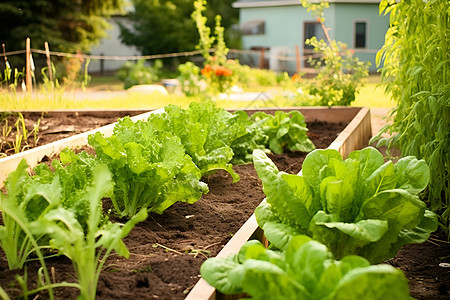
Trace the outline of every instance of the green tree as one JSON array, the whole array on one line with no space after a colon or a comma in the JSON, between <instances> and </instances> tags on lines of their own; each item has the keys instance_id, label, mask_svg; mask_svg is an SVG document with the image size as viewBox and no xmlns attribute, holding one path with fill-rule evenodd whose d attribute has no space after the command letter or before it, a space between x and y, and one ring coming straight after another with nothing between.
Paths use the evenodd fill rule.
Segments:
<instances>
[{"instance_id":1,"label":"green tree","mask_svg":"<svg viewBox=\"0 0 450 300\"><path fill-rule=\"evenodd\" d=\"M129 27L124 24L121 27L121 36L124 43L130 45L135 45L141 50L143 54L151 54L168 53L194 50L199 40L199 35L196 26L191 17L191 15L194 10L193 0L155 0L151 1L145 0L133 0L135 10L128 15L133 24ZM222 25L226 28L230 29L232 24L236 23L238 18L238 11L232 8L231 4L234 0L210 1L209 0L205 14L208 19L208 26L214 29L215 23L215 15L220 14L223 18Z\"/></svg>"},{"instance_id":2,"label":"green tree","mask_svg":"<svg viewBox=\"0 0 450 300\"><path fill-rule=\"evenodd\" d=\"M51 49L60 51L73 52L79 50L86 52L90 50L90 46L96 43L107 34L105 31L109 26L105 18L123 9L123 0L12 0L2 0L0 6L0 42L5 44L8 50L21 50L25 48L25 41L27 37L31 37L32 45L39 45L39 48L43 48L44 42L49 42Z\"/></svg>"}]
</instances>

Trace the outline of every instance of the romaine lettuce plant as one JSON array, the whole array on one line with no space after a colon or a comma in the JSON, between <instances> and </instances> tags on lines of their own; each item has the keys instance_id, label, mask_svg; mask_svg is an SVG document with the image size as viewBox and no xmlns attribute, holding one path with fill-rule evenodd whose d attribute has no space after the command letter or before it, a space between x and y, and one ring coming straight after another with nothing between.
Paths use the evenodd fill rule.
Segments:
<instances>
[{"instance_id":1,"label":"romaine lettuce plant","mask_svg":"<svg viewBox=\"0 0 450 300\"><path fill-rule=\"evenodd\" d=\"M282 154L283 150L307 152L310 152L316 148L308 137L306 133L308 131L304 116L298 111L293 111L286 113L282 111L277 111L272 115L261 112L257 112L252 115L251 118L255 123L253 127L260 128L264 135L268 136L268 148L273 152L277 154Z\"/></svg>"},{"instance_id":2,"label":"romaine lettuce plant","mask_svg":"<svg viewBox=\"0 0 450 300\"><path fill-rule=\"evenodd\" d=\"M420 243L426 241L431 233L437 229L437 219L435 214L427 210L425 203L418 198L417 194L427 186L430 174L426 163L413 157L403 157L395 165L390 161L385 163L382 154L374 148L368 147L364 149L352 152L345 161L338 151L332 149L312 151L303 161L302 175L296 175L280 172L269 158L260 149L254 152L254 165L262 182L267 201L262 203L255 212L258 223L275 247L282 248L292 236L301 233L307 234L316 240L325 244L338 259L351 254L361 255L374 264L393 257L403 245L410 243Z\"/></svg>"},{"instance_id":3,"label":"romaine lettuce plant","mask_svg":"<svg viewBox=\"0 0 450 300\"><path fill-rule=\"evenodd\" d=\"M129 233L136 223L145 220L147 216L147 209L142 209L125 224L113 223L105 220L102 215L102 197L106 194L112 194L113 186L111 173L105 165L101 165L93 167L91 184L85 186L85 192L79 195L82 203L88 203L86 214L85 223L79 221L72 210L60 206L47 211L29 225L33 235L46 235L50 237L50 246L58 250L72 261L78 281L78 286L81 293L79 299L91 300L95 299L98 280L101 270L109 254L114 250L120 255L128 257L129 253L122 239Z\"/></svg>"},{"instance_id":4,"label":"romaine lettuce plant","mask_svg":"<svg viewBox=\"0 0 450 300\"><path fill-rule=\"evenodd\" d=\"M231 161L234 153L231 147L232 142L247 133L245 124L241 120L241 116L232 114L221 108L217 108L213 102L206 102L198 103L194 102L190 104L188 110L174 105L169 105L164 108L165 112L160 114L154 114L150 116L148 122L154 125L158 133L169 132L180 138L181 143L194 162L200 170L202 175L207 174L219 169L226 170L232 177L234 182L239 181L239 176L233 171Z\"/></svg>"},{"instance_id":5,"label":"romaine lettuce plant","mask_svg":"<svg viewBox=\"0 0 450 300\"><path fill-rule=\"evenodd\" d=\"M249 241L240 250L238 254L224 258L211 258L205 261L201 267L201 274L204 279L222 293L227 294L238 294L244 292L251 295L252 299L274 299L278 300L287 299L345 299L349 300L366 299L410 299L408 286L406 278L402 272L389 265L370 265L369 261L359 256L348 256L336 261L326 246L303 235L299 235L292 238L284 251L274 251L266 249L259 241Z\"/></svg>"},{"instance_id":6,"label":"romaine lettuce plant","mask_svg":"<svg viewBox=\"0 0 450 300\"><path fill-rule=\"evenodd\" d=\"M201 173L185 150L179 138L164 130L159 130L155 127L153 122L140 121L134 122L128 117L119 120L111 137L104 137L100 132L88 137L89 144L96 150L96 163L103 163L107 165L113 174L114 186L114 192L111 198L115 212L121 216L133 217L141 208L146 208L150 211L161 213L175 202L180 201L192 203L200 199L201 195L208 192L208 188L206 184L200 181ZM65 157L68 163L79 159L74 155Z\"/></svg>"},{"instance_id":7,"label":"romaine lettuce plant","mask_svg":"<svg viewBox=\"0 0 450 300\"><path fill-rule=\"evenodd\" d=\"M288 113L277 111L273 115L262 112L256 112L249 117L245 111L237 111L234 114L239 116L241 122L245 124L247 128L247 133L233 142L231 146L234 152L233 163L247 163L252 162L252 156L253 150L258 149L262 150L267 153L274 152L272 153L281 154L286 150L291 151L296 151L309 152L315 149L314 145L308 137L306 124L304 116L298 111L292 111Z\"/></svg>"}]
</instances>

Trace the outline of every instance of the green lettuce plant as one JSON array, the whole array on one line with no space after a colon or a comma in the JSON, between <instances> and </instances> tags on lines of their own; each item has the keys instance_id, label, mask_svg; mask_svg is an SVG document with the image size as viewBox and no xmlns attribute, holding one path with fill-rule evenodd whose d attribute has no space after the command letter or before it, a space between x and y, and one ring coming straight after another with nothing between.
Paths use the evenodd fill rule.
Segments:
<instances>
[{"instance_id":1,"label":"green lettuce plant","mask_svg":"<svg viewBox=\"0 0 450 300\"><path fill-rule=\"evenodd\" d=\"M390 161L385 163L382 154L374 148L368 147L349 154L348 158L344 160L338 151L332 149L312 151L303 161L302 176L280 172L269 158L261 150L255 150L253 154L255 167L262 182L266 200L256 210L256 219L270 241L278 248L282 249L292 236L303 233L326 245L338 259L353 254L365 257L372 263L377 263L393 257L402 246L409 243L420 243L426 241L431 233L437 229L437 219L435 214L427 210L425 203L418 198L417 194L427 186L430 174L426 163L413 157L402 158L395 165Z\"/></svg>"},{"instance_id":2,"label":"green lettuce plant","mask_svg":"<svg viewBox=\"0 0 450 300\"><path fill-rule=\"evenodd\" d=\"M262 112L256 112L249 117L245 111L237 111L234 114L239 116L240 120L247 127L247 133L237 139L231 144L234 154L233 163L247 163L252 162L252 154L254 149L260 149L267 153L273 152L279 155L285 151L296 151L309 152L315 149L314 145L308 137L306 124L304 116L298 111L292 111L288 113L277 111L273 115Z\"/></svg>"},{"instance_id":3,"label":"green lettuce plant","mask_svg":"<svg viewBox=\"0 0 450 300\"><path fill-rule=\"evenodd\" d=\"M239 253L225 258L209 258L201 267L201 275L205 280L224 294L236 294L244 292L252 297L251 299L274 299L279 300L286 299L356 299L410 299L407 280L402 272L389 265L370 265L369 261L361 257L353 255L344 257L340 260L335 260L326 246L303 235L299 235L292 238L283 251L275 251L266 249L259 241L249 241L240 249Z\"/></svg>"},{"instance_id":4,"label":"green lettuce plant","mask_svg":"<svg viewBox=\"0 0 450 300\"><path fill-rule=\"evenodd\" d=\"M253 126L260 129L268 138L268 148L273 152L280 155L285 150L293 151L310 152L316 148L306 134L308 130L306 124L304 116L298 111L293 111L286 113L282 111L276 111L273 116L262 112L257 112L250 117L255 123Z\"/></svg>"},{"instance_id":5,"label":"green lettuce plant","mask_svg":"<svg viewBox=\"0 0 450 300\"><path fill-rule=\"evenodd\" d=\"M235 140L247 133L245 124L242 119L242 116L232 114L221 108L217 108L214 102L201 102L203 103L192 102L186 110L182 108L174 105L169 105L164 108L164 113L151 115L148 120L156 129L159 134L169 132L179 138L187 154L192 157L192 160L199 169L202 175L208 174L216 170L221 169L226 170L232 177L234 182L239 181L239 176L233 171L231 161L234 155L231 145Z\"/></svg>"},{"instance_id":6,"label":"green lettuce plant","mask_svg":"<svg viewBox=\"0 0 450 300\"><path fill-rule=\"evenodd\" d=\"M106 164L113 174L114 192L111 198L114 209L120 216L132 217L142 208L146 208L151 211L161 213L175 202L180 201L193 203L199 199L203 193L208 192L207 185L200 181L201 172L193 162L191 157L187 154L179 138L170 132L170 126L160 130L153 121L140 121L134 122L128 117L119 120L113 131L113 136L105 137L100 132L88 137L89 144L96 150L96 163ZM186 129L185 124L181 123L179 125L182 130ZM73 160L77 160L76 156L72 156Z\"/></svg>"}]
</instances>

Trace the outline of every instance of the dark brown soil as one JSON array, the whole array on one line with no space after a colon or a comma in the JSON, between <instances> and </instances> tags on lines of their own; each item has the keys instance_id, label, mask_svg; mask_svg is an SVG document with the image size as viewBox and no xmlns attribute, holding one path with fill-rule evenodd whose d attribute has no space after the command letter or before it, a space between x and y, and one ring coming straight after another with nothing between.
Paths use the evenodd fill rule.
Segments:
<instances>
[{"instance_id":1,"label":"dark brown soil","mask_svg":"<svg viewBox=\"0 0 450 300\"><path fill-rule=\"evenodd\" d=\"M216 255L253 212L264 197L259 179L252 165L241 165L233 167L242 179L237 183L233 184L230 176L224 171L220 171L203 179L209 185L210 191L194 204L177 203L165 211L163 215L151 214L146 221L138 224L124 240L130 252L130 259L125 259L114 254L109 257L101 274L98 286L97 299L183 299L199 279L199 268L205 259ZM411 281L411 296L422 299L435 299L448 297L449 277L448 268L440 267L440 263L449 262L450 250L447 244L435 238L421 245L408 245L390 263L403 270ZM308 124L311 138L318 148L326 148L342 129L344 125L316 124ZM4 255L0 255L0 284L12 298L19 296L22 292L14 278L16 274L24 275L22 271L9 271ZM70 261L64 256L47 260L47 268L54 268L55 282L67 281L75 283L75 275ZM281 170L291 173L298 173L305 155L301 153L289 153L281 155L272 155L271 158ZM29 289L35 288L38 263L33 262L27 265ZM75 299L78 294L76 289L55 289L57 299ZM47 299L47 294L41 293L38 299Z\"/></svg>"},{"instance_id":2,"label":"dark brown soil","mask_svg":"<svg viewBox=\"0 0 450 300\"><path fill-rule=\"evenodd\" d=\"M19 122L19 132L23 135L23 123L28 132L28 138L23 140L20 147L21 151L53 142L74 135L104 126L116 122L118 118L128 115L133 116L140 112L122 112L118 111L113 113L78 112L68 113L23 113L24 118L24 122ZM0 132L0 157L15 154L13 144L16 138L17 130L16 122L20 119L18 113L12 113L0 112L0 127L2 131L8 127L12 128L8 135L3 136L3 132ZM38 130L35 138L33 128L37 125Z\"/></svg>"}]
</instances>

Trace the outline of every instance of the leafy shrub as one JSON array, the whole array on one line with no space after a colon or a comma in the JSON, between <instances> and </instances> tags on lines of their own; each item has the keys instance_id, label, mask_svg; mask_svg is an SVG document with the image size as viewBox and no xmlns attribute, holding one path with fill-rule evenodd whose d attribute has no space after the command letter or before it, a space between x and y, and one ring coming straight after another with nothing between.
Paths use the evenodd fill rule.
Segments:
<instances>
[{"instance_id":1,"label":"leafy shrub","mask_svg":"<svg viewBox=\"0 0 450 300\"><path fill-rule=\"evenodd\" d=\"M416 195L427 186L430 174L429 169L425 162L410 156L401 159L394 165L391 161L384 163L383 155L371 146L362 150L352 152L345 161L338 151L332 149L312 151L303 161L302 176L280 172L269 158L260 150L255 150L253 154L255 168L262 181L267 202L263 202L255 211L257 222L274 246L281 249L294 234L307 234L316 240L325 244L338 259L351 254L361 255L373 263L377 263L393 257L402 246L409 243L420 243L427 240L431 232L435 231L437 227L436 215L426 209L426 205Z\"/></svg>"},{"instance_id":2,"label":"leafy shrub","mask_svg":"<svg viewBox=\"0 0 450 300\"><path fill-rule=\"evenodd\" d=\"M324 106L345 105L349 105L354 101L359 89L363 84L362 78L368 77L368 72L369 62L360 62L358 58L353 56L353 51L348 49L346 44L332 40L330 46L323 40L318 41L316 37L313 37L304 43L314 46L315 53L320 54L320 59L310 59L309 63L317 69L318 73L316 77L308 83L309 92L320 97L319 104Z\"/></svg>"},{"instance_id":3,"label":"leafy shrub","mask_svg":"<svg viewBox=\"0 0 450 300\"><path fill-rule=\"evenodd\" d=\"M204 85L200 76L200 68L191 62L187 62L178 66L179 73L178 79L181 85L181 90L184 94L188 96L192 96L197 95L203 92L202 85Z\"/></svg>"},{"instance_id":4,"label":"leafy shrub","mask_svg":"<svg viewBox=\"0 0 450 300\"><path fill-rule=\"evenodd\" d=\"M149 84L160 81L160 77L161 69L164 66L160 60L155 60L152 66L144 66L145 60L140 60L135 63L131 62L126 62L120 69L117 73L118 78L124 82L124 88L127 89L135 85L145 84Z\"/></svg>"},{"instance_id":5,"label":"leafy shrub","mask_svg":"<svg viewBox=\"0 0 450 300\"><path fill-rule=\"evenodd\" d=\"M252 68L246 65L241 65L238 60L229 60L227 65L233 72L238 79L236 82L244 88L259 86L265 86L269 87L271 86L275 86L279 83L281 78L280 75L273 71L269 70Z\"/></svg>"},{"instance_id":6,"label":"leafy shrub","mask_svg":"<svg viewBox=\"0 0 450 300\"><path fill-rule=\"evenodd\" d=\"M406 277L402 272L389 265L377 265L371 266L367 260L358 256L347 256L338 261L334 259L332 255L324 245L305 236L295 236L282 251L267 250L259 241L249 241L240 249L239 253L225 258L209 258L201 267L201 276L209 283L223 293L230 294L247 293L254 299L356 299L393 299L410 299L408 286Z\"/></svg>"}]
</instances>

